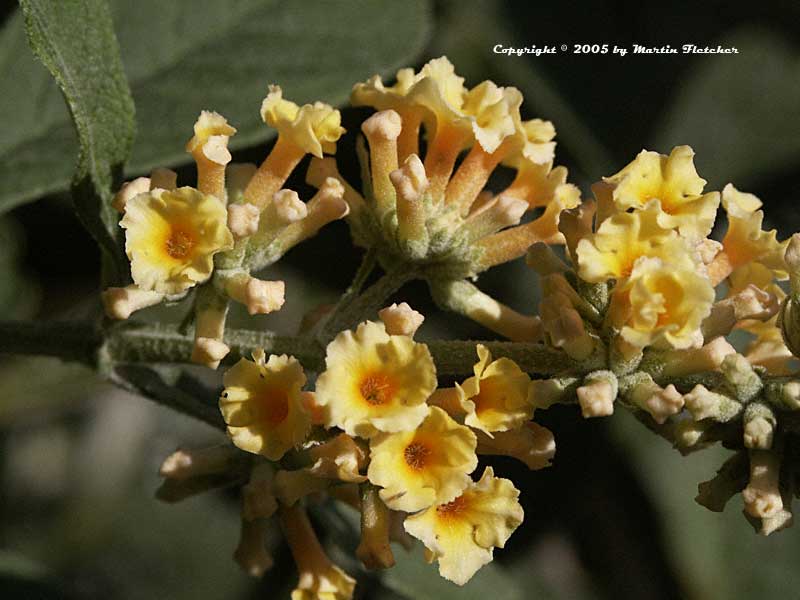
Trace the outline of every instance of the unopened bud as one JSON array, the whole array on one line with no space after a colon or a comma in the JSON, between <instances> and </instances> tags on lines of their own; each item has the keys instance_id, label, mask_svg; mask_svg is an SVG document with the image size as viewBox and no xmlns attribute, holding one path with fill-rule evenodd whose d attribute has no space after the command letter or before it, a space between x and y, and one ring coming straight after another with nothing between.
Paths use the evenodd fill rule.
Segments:
<instances>
[{"instance_id":1,"label":"unopened bud","mask_svg":"<svg viewBox=\"0 0 800 600\"><path fill-rule=\"evenodd\" d=\"M133 284L124 288L108 288L101 295L101 297L107 316L113 319L122 320L128 319L132 313L142 309L159 303L163 300L165 296L159 292L142 290Z\"/></svg>"},{"instance_id":2,"label":"unopened bud","mask_svg":"<svg viewBox=\"0 0 800 600\"><path fill-rule=\"evenodd\" d=\"M577 394L583 417L587 418L612 415L614 411L613 404L618 394L618 384L616 376L611 371L597 371L585 376L584 384L577 389Z\"/></svg>"},{"instance_id":3,"label":"unopened bud","mask_svg":"<svg viewBox=\"0 0 800 600\"><path fill-rule=\"evenodd\" d=\"M745 511L750 515L757 518L763 518L773 516L783 509L783 503L779 488L780 460L777 454L767 451L753 449L750 453L750 479L747 487L743 490L742 495L745 505Z\"/></svg>"},{"instance_id":4,"label":"unopened bud","mask_svg":"<svg viewBox=\"0 0 800 600\"><path fill-rule=\"evenodd\" d=\"M299 195L294 190L286 189L282 189L275 193L273 197L273 204L277 216L282 223L289 224L300 220L306 217L308 212L306 204L300 200Z\"/></svg>"},{"instance_id":5,"label":"unopened bud","mask_svg":"<svg viewBox=\"0 0 800 600\"><path fill-rule=\"evenodd\" d=\"M727 396L708 390L705 386L698 384L692 390L692 391L684 396L685 405L696 421L707 419L712 419L718 422L728 422L742 412L742 405L738 402Z\"/></svg>"},{"instance_id":6,"label":"unopened bud","mask_svg":"<svg viewBox=\"0 0 800 600\"><path fill-rule=\"evenodd\" d=\"M248 237L254 234L258 231L260 219L260 211L258 207L248 203L241 204L232 204L227 207L228 215L228 228L236 239Z\"/></svg>"},{"instance_id":7,"label":"unopened bud","mask_svg":"<svg viewBox=\"0 0 800 600\"><path fill-rule=\"evenodd\" d=\"M113 199L112 205L118 212L124 212L127 202L138 194L150 191L150 179L145 177L140 177L128 182L124 183Z\"/></svg>"},{"instance_id":8,"label":"unopened bud","mask_svg":"<svg viewBox=\"0 0 800 600\"><path fill-rule=\"evenodd\" d=\"M385 326L386 330L389 335L402 335L412 337L424 320L424 316L420 313L412 309L407 303L404 302L399 305L395 303L379 311L378 314Z\"/></svg>"}]
</instances>

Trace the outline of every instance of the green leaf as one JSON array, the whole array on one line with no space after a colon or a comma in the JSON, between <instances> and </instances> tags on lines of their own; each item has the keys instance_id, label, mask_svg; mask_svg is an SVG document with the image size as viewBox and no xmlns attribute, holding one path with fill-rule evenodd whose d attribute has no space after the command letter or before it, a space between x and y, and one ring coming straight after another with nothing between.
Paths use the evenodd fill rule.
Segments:
<instances>
[{"instance_id":1,"label":"green leaf","mask_svg":"<svg viewBox=\"0 0 800 600\"><path fill-rule=\"evenodd\" d=\"M788 134L800 128L800 52L786 40L766 30L747 28L719 40L719 46L738 48L738 54L707 55L689 73L661 123L652 149L665 153L676 144L690 144L697 153L696 161L700 174L709 181L709 189L718 189L730 181L743 188L800 160L800 136Z\"/></svg>"},{"instance_id":2,"label":"green leaf","mask_svg":"<svg viewBox=\"0 0 800 600\"><path fill-rule=\"evenodd\" d=\"M112 190L120 181L124 164L129 154L135 132L134 107L123 68L108 6L104 0L72 0L60 2L41 0L21 0L27 34L32 50L54 77L66 100L80 143L77 168L72 181L73 197L78 215L88 229L110 256L117 259L117 272L121 273L128 267L120 250L119 216L111 205Z\"/></svg>"},{"instance_id":3,"label":"green leaf","mask_svg":"<svg viewBox=\"0 0 800 600\"><path fill-rule=\"evenodd\" d=\"M393 74L396 69L412 63L424 47L430 31L431 13L428 0L389 1L357 0L335 4L321 0L233 0L225 2L214 0L141 0L137 2L114 0L110 3L125 66L137 108L138 134L127 173L143 173L155 166L175 165L190 159L183 149L198 113L205 108L223 113L239 131L230 144L236 150L270 139L274 133L261 122L258 109L270 83L282 85L285 97L301 103L320 99L333 104L345 103L353 84L376 73ZM28 55L19 17L11 17L0 35L0 125L0 212L49 192L64 190L69 180L76 150L67 115L47 74ZM68 6L75 2L43 3Z\"/></svg>"},{"instance_id":4,"label":"green leaf","mask_svg":"<svg viewBox=\"0 0 800 600\"><path fill-rule=\"evenodd\" d=\"M490 563L481 568L468 583L460 587L444 579L439 575L437 565L426 564L419 544L411 554L400 549L395 550L396 565L383 574L382 583L388 588L402 596L415 600L487 600L521 600L525 598L536 598L538 595L535 590L528 589L524 591L513 577L501 567L494 563Z\"/></svg>"}]
</instances>

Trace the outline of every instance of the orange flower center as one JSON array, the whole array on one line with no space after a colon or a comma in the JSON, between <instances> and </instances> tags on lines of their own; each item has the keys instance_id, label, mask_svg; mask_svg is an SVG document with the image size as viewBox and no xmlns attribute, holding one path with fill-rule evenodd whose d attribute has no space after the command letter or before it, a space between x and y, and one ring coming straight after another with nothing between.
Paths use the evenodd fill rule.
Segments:
<instances>
[{"instance_id":1,"label":"orange flower center","mask_svg":"<svg viewBox=\"0 0 800 600\"><path fill-rule=\"evenodd\" d=\"M480 381L480 390L478 394L470 399L475 405L475 412L479 415L484 412L495 409L499 409L505 405L506 397L506 392L501 385L492 378L488 378Z\"/></svg>"},{"instance_id":2,"label":"orange flower center","mask_svg":"<svg viewBox=\"0 0 800 600\"><path fill-rule=\"evenodd\" d=\"M182 229L172 227L171 234L165 244L167 254L171 257L178 260L185 259L191 252L196 243L194 237L188 232Z\"/></svg>"},{"instance_id":3,"label":"orange flower center","mask_svg":"<svg viewBox=\"0 0 800 600\"><path fill-rule=\"evenodd\" d=\"M390 402L395 392L394 387L390 379L384 374L379 373L366 376L360 383L359 390L362 397L367 403L373 406L379 406Z\"/></svg>"},{"instance_id":4,"label":"orange flower center","mask_svg":"<svg viewBox=\"0 0 800 600\"><path fill-rule=\"evenodd\" d=\"M413 469L418 470L423 468L426 464L431 453L431 449L427 445L415 441L407 446L404 451L404 458L407 465Z\"/></svg>"},{"instance_id":5,"label":"orange flower center","mask_svg":"<svg viewBox=\"0 0 800 600\"><path fill-rule=\"evenodd\" d=\"M287 418L289 410L289 401L286 393L281 390L267 390L262 399L264 410L264 418L269 424L274 426L280 424Z\"/></svg>"},{"instance_id":6,"label":"orange flower center","mask_svg":"<svg viewBox=\"0 0 800 600\"><path fill-rule=\"evenodd\" d=\"M455 517L464 511L467 507L468 503L465 495L461 495L452 501L448 503L437 506L436 510L439 517L446 518Z\"/></svg>"}]
</instances>

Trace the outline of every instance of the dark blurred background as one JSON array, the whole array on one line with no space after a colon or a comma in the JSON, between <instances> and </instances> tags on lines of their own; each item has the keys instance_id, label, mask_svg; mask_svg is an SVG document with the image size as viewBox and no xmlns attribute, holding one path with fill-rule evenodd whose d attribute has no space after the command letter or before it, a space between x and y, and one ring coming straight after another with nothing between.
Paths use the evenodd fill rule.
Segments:
<instances>
[{"instance_id":1,"label":"dark blurred background","mask_svg":"<svg viewBox=\"0 0 800 600\"><path fill-rule=\"evenodd\" d=\"M777 228L782 239L800 228L800 37L800 3L786 1L661 3L589 1L582 4L445 0L434 3L430 38L413 67L446 53L471 87L485 79L519 87L525 96L524 116L551 119L557 127L557 163L569 167L570 179L587 194L590 183L623 167L643 148L666 153L677 143L695 148L697 169L715 190L730 182L764 200L767 226ZM274 538L276 568L260 582L248 579L230 558L238 536L238 500L234 492L217 492L167 507L153 498L160 461L177 446L198 446L223 440L220 433L100 382L88 370L49 359L4 357L0 369L0 598L236 599L284 597L295 576L285 548ZM494 583L500 598L764 598L796 594L800 586L800 532L793 528L766 538L757 537L742 516L738 498L721 514L710 513L693 502L697 482L710 478L727 453L717 448L684 458L623 413L606 420L582 421L574 409L554 408L535 417L555 432L558 450L553 468L531 474L512 461L494 460L496 470L519 486L527 518L504 550L496 553L503 577ZM98 260L95 247L74 217L66 195L59 192L18 207L0 220L0 312L3 318L81 318L97 310ZM335 299L347 285L360 259L343 223L335 223L285 257L268 275L287 280L288 304L279 314L257 319L257 326L292 332L306 310ZM532 275L519 260L482 276L478 285L519 310L535 312L538 292ZM490 333L459 317L436 315L423 285L412 284L397 295L428 315L422 337L484 338ZM616 45L737 47L738 54L573 55L573 43ZM343 109L346 135L337 152L341 170L356 184L359 177L352 147L365 110ZM540 57L493 54L493 46L568 46L570 51ZM358 593L367 598L401 598L400 587L366 578ZM235 151L233 160L260 162L269 148L264 144ZM150 310L146 318L179 319L185 307ZM194 181L193 165L172 164L184 185ZM0 11L8 26L15 9L8 3ZM232 322L253 327L253 322L235 314ZM301 176L291 183L309 197ZM450 586L429 596L444 599ZM458 597L476 597L468 586ZM188 138L192 122L180 123Z\"/></svg>"}]
</instances>

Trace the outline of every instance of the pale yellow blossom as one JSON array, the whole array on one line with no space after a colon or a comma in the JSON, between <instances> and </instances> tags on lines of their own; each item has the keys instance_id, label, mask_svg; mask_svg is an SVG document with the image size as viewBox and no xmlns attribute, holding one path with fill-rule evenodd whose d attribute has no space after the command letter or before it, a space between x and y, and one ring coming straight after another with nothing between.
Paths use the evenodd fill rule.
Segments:
<instances>
[{"instance_id":1,"label":"pale yellow blossom","mask_svg":"<svg viewBox=\"0 0 800 600\"><path fill-rule=\"evenodd\" d=\"M367 474L370 482L383 488L379 496L390 509L414 512L436 504L441 504L451 501L463 491L470 482L469 474L477 467L476 436L469 428L459 424L443 410L437 407L431 407L429 415L415 431L378 434L370 440L370 463Z\"/></svg>"},{"instance_id":2,"label":"pale yellow blossom","mask_svg":"<svg viewBox=\"0 0 800 600\"><path fill-rule=\"evenodd\" d=\"M491 467L487 467L480 481L471 485L456 499L446 504L433 506L422 512L405 519L405 530L425 544L430 560L438 560L440 574L447 579L462 586L484 565L492 560L494 547L502 548L512 533L524 518L524 512L518 501L519 492L509 480L495 477Z\"/></svg>"},{"instance_id":3,"label":"pale yellow blossom","mask_svg":"<svg viewBox=\"0 0 800 600\"><path fill-rule=\"evenodd\" d=\"M701 323L710 313L715 291L707 278L696 270L682 265L676 266L659 258L641 257L634 264L630 277L618 283L614 289L607 317L615 328L619 329L624 340L635 347L641 348L655 344L682 349L702 344Z\"/></svg>"},{"instance_id":4,"label":"pale yellow blossom","mask_svg":"<svg viewBox=\"0 0 800 600\"><path fill-rule=\"evenodd\" d=\"M426 345L414 342L409 336L387 334L383 324L369 321L360 324L355 332L343 331L327 346L326 369L319 377L316 386L316 402L324 411L325 425L339 427L351 435L370 437L381 431L386 432L410 431L416 428L428 414L427 399L436 387L435 365Z\"/></svg>"},{"instance_id":5,"label":"pale yellow blossom","mask_svg":"<svg viewBox=\"0 0 800 600\"><path fill-rule=\"evenodd\" d=\"M479 360L473 367L474 375L456 387L461 407L466 413L464 424L487 433L505 431L519 427L533 416L534 407L528 400L528 389L531 378L517 366L515 362L507 358L502 358L492 361L492 356L487 347L479 343L476 348Z\"/></svg>"},{"instance_id":6,"label":"pale yellow blossom","mask_svg":"<svg viewBox=\"0 0 800 600\"><path fill-rule=\"evenodd\" d=\"M310 418L303 405L301 391L306 381L302 366L294 357L272 355L267 362L263 351L256 351L254 355L254 361L243 359L226 372L223 379L225 388L219 400L220 408L226 423L228 433L235 445L243 450L262 455L271 460L279 460L287 451L303 442L310 428Z\"/></svg>"},{"instance_id":7,"label":"pale yellow blossom","mask_svg":"<svg viewBox=\"0 0 800 600\"><path fill-rule=\"evenodd\" d=\"M668 156L649 151L642 151L633 162L616 174L603 180L613 186L612 199L618 210L643 207L653 200L657 200L663 212L659 217L659 223L664 227L677 229L685 237L699 239L708 235L713 225L720 199L718 192L703 193L706 181L698 175L693 163L694 151L688 146L676 146Z\"/></svg>"},{"instance_id":8,"label":"pale yellow blossom","mask_svg":"<svg viewBox=\"0 0 800 600\"><path fill-rule=\"evenodd\" d=\"M183 187L169 191L157 189L136 196L128 200L125 207L125 214L119 224L126 230L126 252L131 262L131 272L133 280L140 289L169 295L178 294L208 279L212 274L214 254L233 247L233 238L227 227L227 215L225 207L216 197L204 194L193 188Z\"/></svg>"}]
</instances>

